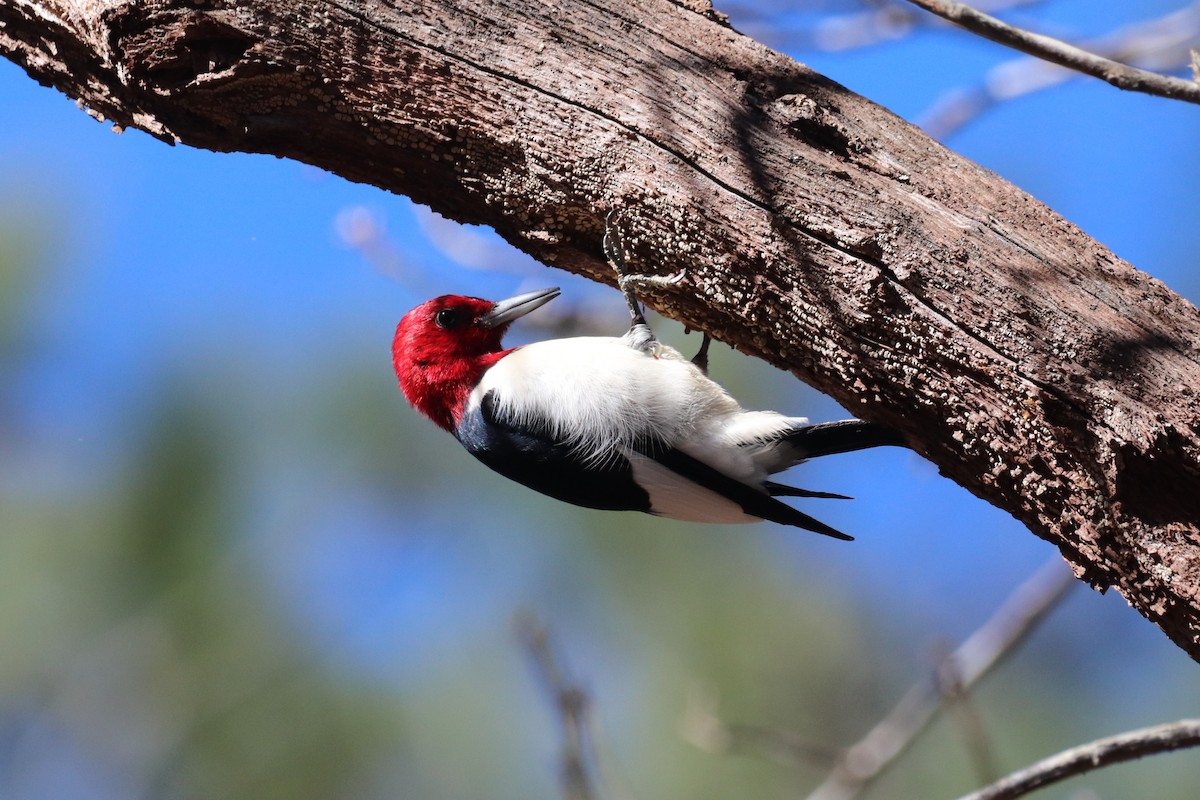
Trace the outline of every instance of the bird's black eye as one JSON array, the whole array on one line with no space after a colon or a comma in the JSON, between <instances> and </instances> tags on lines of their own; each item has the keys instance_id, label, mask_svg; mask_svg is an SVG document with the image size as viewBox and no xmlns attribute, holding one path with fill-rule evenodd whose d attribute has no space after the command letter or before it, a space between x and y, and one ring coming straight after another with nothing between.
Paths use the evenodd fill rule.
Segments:
<instances>
[{"instance_id":1,"label":"bird's black eye","mask_svg":"<svg viewBox=\"0 0 1200 800\"><path fill-rule=\"evenodd\" d=\"M462 309L456 309L446 308L437 312L435 316L435 323L440 327L444 329L452 329L460 326L470 321L470 315Z\"/></svg>"}]
</instances>

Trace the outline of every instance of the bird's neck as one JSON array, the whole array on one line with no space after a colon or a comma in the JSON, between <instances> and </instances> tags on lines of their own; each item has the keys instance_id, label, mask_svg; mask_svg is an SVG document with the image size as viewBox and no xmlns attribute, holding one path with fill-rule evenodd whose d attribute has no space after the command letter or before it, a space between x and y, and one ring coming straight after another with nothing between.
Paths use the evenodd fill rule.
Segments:
<instances>
[{"instance_id":1,"label":"bird's neck","mask_svg":"<svg viewBox=\"0 0 1200 800\"><path fill-rule=\"evenodd\" d=\"M415 370L411 381L403 387L408 398L414 407L444 429L453 433L461 421L468 399L484 372L512 350L506 350L466 359L462 358L428 364Z\"/></svg>"}]
</instances>

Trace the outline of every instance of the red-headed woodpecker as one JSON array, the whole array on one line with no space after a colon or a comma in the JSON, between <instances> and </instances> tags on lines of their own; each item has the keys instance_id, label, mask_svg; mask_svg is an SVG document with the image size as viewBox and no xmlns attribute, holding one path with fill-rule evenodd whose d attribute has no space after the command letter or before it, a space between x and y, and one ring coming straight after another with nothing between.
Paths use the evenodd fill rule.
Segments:
<instances>
[{"instance_id":1,"label":"red-headed woodpecker","mask_svg":"<svg viewBox=\"0 0 1200 800\"><path fill-rule=\"evenodd\" d=\"M777 496L842 497L789 487L768 480L768 476L814 457L903 442L893 430L857 419L809 426L807 419L765 411L746 411L696 364L655 340L628 291L634 324L627 336L564 338L504 349L500 341L511 322L559 296L558 288L527 293L499 302L448 294L419 305L401 318L393 342L393 359L401 390L416 409L453 434L475 458L507 477L554 498L589 508L639 511L689 521L732 523L769 520L844 539L852 538L777 500Z\"/></svg>"}]
</instances>

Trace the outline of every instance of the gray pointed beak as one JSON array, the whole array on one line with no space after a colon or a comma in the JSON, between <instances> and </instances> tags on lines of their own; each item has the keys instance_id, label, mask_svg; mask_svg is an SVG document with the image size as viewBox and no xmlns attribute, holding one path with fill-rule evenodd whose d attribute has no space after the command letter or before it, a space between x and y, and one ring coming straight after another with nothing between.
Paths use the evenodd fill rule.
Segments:
<instances>
[{"instance_id":1,"label":"gray pointed beak","mask_svg":"<svg viewBox=\"0 0 1200 800\"><path fill-rule=\"evenodd\" d=\"M496 328L507 324L533 311L552 300L560 294L560 289L556 287L522 294L496 303L492 309L479 317L475 322L485 328Z\"/></svg>"}]
</instances>

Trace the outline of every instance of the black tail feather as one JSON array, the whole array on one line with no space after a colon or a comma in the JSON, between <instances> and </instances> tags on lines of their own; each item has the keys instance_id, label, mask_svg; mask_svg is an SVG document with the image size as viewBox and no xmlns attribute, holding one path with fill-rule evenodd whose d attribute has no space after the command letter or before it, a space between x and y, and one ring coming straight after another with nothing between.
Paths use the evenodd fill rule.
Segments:
<instances>
[{"instance_id":1,"label":"black tail feather","mask_svg":"<svg viewBox=\"0 0 1200 800\"><path fill-rule=\"evenodd\" d=\"M784 438L802 451L806 459L850 452L881 446L894 446L907 447L908 443L901 433L887 426L855 419L809 425L788 433Z\"/></svg>"},{"instance_id":2,"label":"black tail feather","mask_svg":"<svg viewBox=\"0 0 1200 800\"><path fill-rule=\"evenodd\" d=\"M770 481L765 481L764 487L772 497L785 496L812 498L852 500L852 497L840 494L808 490L789 486Z\"/></svg>"},{"instance_id":3,"label":"black tail feather","mask_svg":"<svg viewBox=\"0 0 1200 800\"><path fill-rule=\"evenodd\" d=\"M747 511L766 520L801 528L809 531L845 541L853 541L854 537L844 533L810 516L779 501L768 498L763 498L771 506L764 504L758 507Z\"/></svg>"},{"instance_id":4,"label":"black tail feather","mask_svg":"<svg viewBox=\"0 0 1200 800\"><path fill-rule=\"evenodd\" d=\"M673 449L638 448L641 454L656 461L682 476L740 505L746 514L770 521L802 528L820 534L843 540L853 540L852 536L843 533L753 487L731 478L705 463L679 450Z\"/></svg>"}]
</instances>

